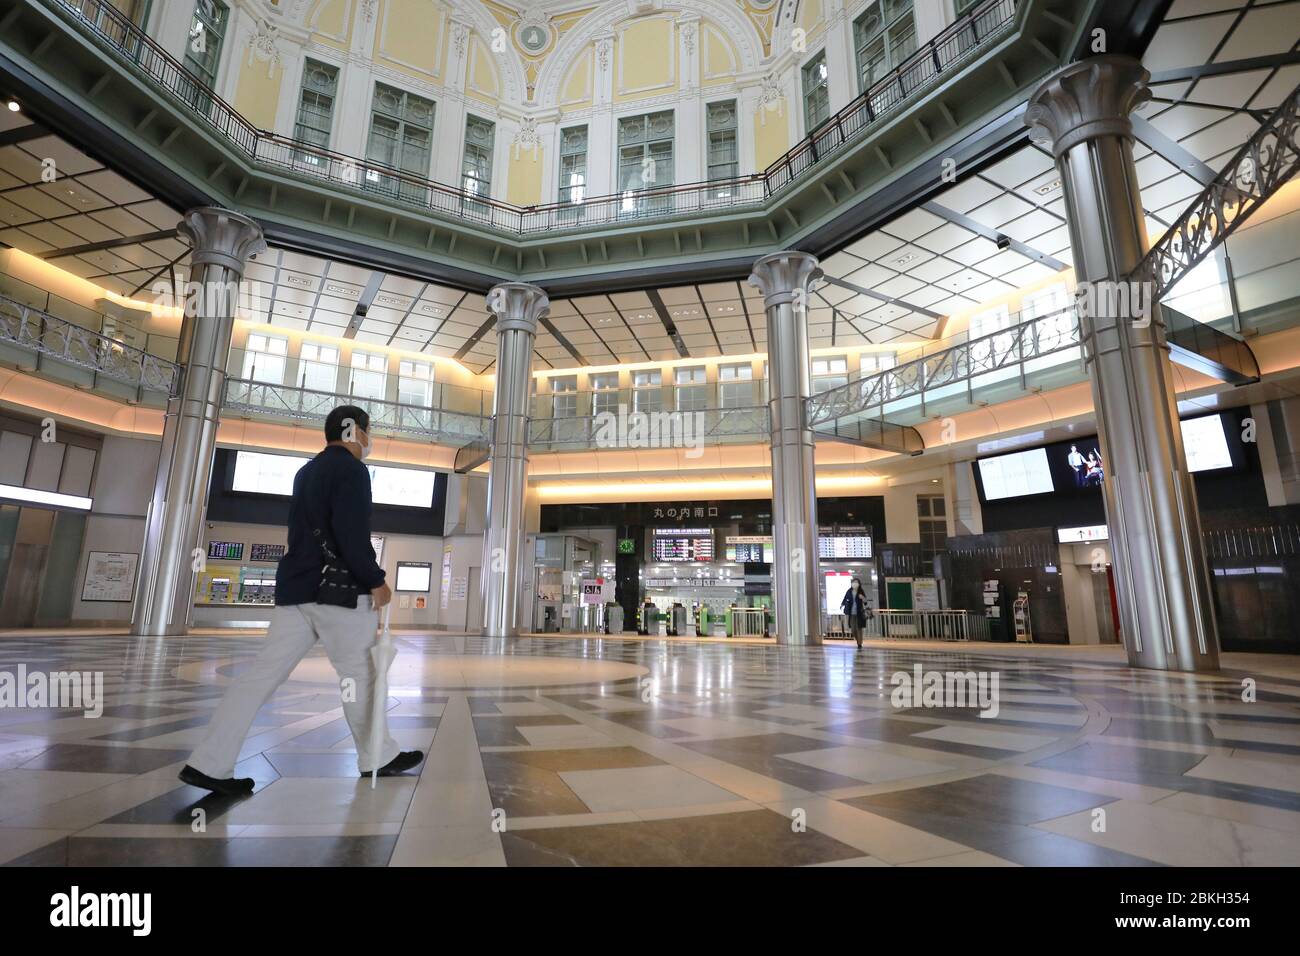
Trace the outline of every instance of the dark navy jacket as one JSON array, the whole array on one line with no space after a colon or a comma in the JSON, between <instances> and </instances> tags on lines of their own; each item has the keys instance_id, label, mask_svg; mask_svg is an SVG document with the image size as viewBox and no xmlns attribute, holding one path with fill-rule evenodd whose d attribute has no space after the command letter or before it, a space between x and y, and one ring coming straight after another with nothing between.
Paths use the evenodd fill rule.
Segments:
<instances>
[{"instance_id":1,"label":"dark navy jacket","mask_svg":"<svg viewBox=\"0 0 1300 956\"><path fill-rule=\"evenodd\" d=\"M289 515L287 551L278 564L276 580L276 605L313 604L317 598L323 562L321 552L313 532L318 527L332 535L338 555L350 571L364 594L384 583L386 574L378 565L370 542L371 486L369 470L345 446L326 447L297 472Z\"/></svg>"}]
</instances>

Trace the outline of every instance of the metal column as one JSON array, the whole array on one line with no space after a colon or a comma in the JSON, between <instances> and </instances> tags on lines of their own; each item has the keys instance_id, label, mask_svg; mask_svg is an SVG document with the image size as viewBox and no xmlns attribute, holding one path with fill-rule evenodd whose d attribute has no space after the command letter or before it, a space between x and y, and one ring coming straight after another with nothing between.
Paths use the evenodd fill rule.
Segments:
<instances>
[{"instance_id":1,"label":"metal column","mask_svg":"<svg viewBox=\"0 0 1300 956\"><path fill-rule=\"evenodd\" d=\"M811 393L811 374L807 328L808 285L821 275L816 257L800 252L782 252L762 257L755 263L749 282L763 293L766 314L771 442L772 500L774 559L772 570L774 610L778 643L821 645L818 569L817 507L814 474L814 434L807 424L806 401Z\"/></svg>"},{"instance_id":2,"label":"metal column","mask_svg":"<svg viewBox=\"0 0 1300 956\"><path fill-rule=\"evenodd\" d=\"M496 317L498 357L494 397L484 548L481 568L485 636L503 638L519 634L519 601L524 563L528 412L530 393L532 350L538 322L549 312L549 299L542 289L526 283L506 283L495 286L487 296L487 306Z\"/></svg>"},{"instance_id":3,"label":"metal column","mask_svg":"<svg viewBox=\"0 0 1300 956\"><path fill-rule=\"evenodd\" d=\"M146 636L183 635L191 618L195 577L220 414L225 391L226 370L239 288L248 259L267 248L259 224L240 214L213 206L188 210L178 227L178 236L192 248L190 276L176 358L183 368L178 393L170 399L166 413L158 471L147 520L141 576L132 618L135 633Z\"/></svg>"},{"instance_id":4,"label":"metal column","mask_svg":"<svg viewBox=\"0 0 1300 956\"><path fill-rule=\"evenodd\" d=\"M1217 671L1218 642L1193 482L1187 469L1163 320L1149 288L1129 290L1126 280L1148 248L1132 149L1131 110L1149 98L1148 73L1135 58L1106 54L1069 65L1043 83L1030 99L1024 121L1033 128L1034 139L1052 149L1062 184L1081 304L1081 323L1099 432L1106 459L1104 493L1124 644L1130 665L1164 670ZM1150 307L1134 309L1132 291Z\"/></svg>"}]
</instances>

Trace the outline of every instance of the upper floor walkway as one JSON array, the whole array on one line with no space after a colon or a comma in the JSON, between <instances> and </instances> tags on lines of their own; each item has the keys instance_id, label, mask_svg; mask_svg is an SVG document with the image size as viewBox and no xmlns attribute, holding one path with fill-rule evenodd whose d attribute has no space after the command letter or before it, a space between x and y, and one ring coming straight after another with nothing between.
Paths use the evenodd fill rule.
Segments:
<instances>
[{"instance_id":1,"label":"upper floor walkway","mask_svg":"<svg viewBox=\"0 0 1300 956\"><path fill-rule=\"evenodd\" d=\"M821 123L759 173L589 196L580 192L569 201L523 206L304 140L259 129L107 0L0 0L0 54L39 111L65 119L81 145L94 145L179 208L208 202L240 208L264 223L269 237L305 248L343 250L360 259L384 257L409 271L478 289L507 278L583 287L591 278L688 265L697 275L732 273L763 252L798 246L816 252L851 228L879 215L886 195L877 189L910 171L937 186L939 161L973 162L1025 140L1020 114L1029 87L1070 57L1094 4L1081 0L982 0ZM889 190L888 202L916 197Z\"/></svg>"}]
</instances>

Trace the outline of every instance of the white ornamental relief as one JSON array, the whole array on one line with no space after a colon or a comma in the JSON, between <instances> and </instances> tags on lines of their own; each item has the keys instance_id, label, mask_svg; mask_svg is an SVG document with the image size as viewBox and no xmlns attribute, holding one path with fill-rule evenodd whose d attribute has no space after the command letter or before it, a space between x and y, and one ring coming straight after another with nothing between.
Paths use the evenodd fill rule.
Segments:
<instances>
[{"instance_id":1,"label":"white ornamental relief","mask_svg":"<svg viewBox=\"0 0 1300 956\"><path fill-rule=\"evenodd\" d=\"M275 27L262 21L255 32L249 36L249 54L248 65L251 67L255 59L268 64L267 75L271 79L275 68L281 64L281 55L277 45L278 33Z\"/></svg>"},{"instance_id":2,"label":"white ornamental relief","mask_svg":"<svg viewBox=\"0 0 1300 956\"><path fill-rule=\"evenodd\" d=\"M759 97L760 117L760 123L765 126L767 112L775 110L783 114L784 108L784 97L779 82L774 74L769 74L762 79Z\"/></svg>"},{"instance_id":3,"label":"white ornamental relief","mask_svg":"<svg viewBox=\"0 0 1300 956\"><path fill-rule=\"evenodd\" d=\"M462 23L455 23L453 27L451 38L453 47L457 56L462 58L466 55L469 37L469 27Z\"/></svg>"},{"instance_id":4,"label":"white ornamental relief","mask_svg":"<svg viewBox=\"0 0 1300 956\"><path fill-rule=\"evenodd\" d=\"M684 49L687 55L694 54L696 47L696 26L692 23L688 23L682 26L681 31L682 40Z\"/></svg>"},{"instance_id":5,"label":"white ornamental relief","mask_svg":"<svg viewBox=\"0 0 1300 956\"><path fill-rule=\"evenodd\" d=\"M601 72L606 72L609 68L612 55L613 41L611 38L604 38L597 41L596 46L596 55L598 67Z\"/></svg>"},{"instance_id":6,"label":"white ornamental relief","mask_svg":"<svg viewBox=\"0 0 1300 956\"><path fill-rule=\"evenodd\" d=\"M542 143L536 120L532 118L524 118L521 123L512 141L515 160L519 159L521 150L531 150L535 161L537 158L537 151Z\"/></svg>"},{"instance_id":7,"label":"white ornamental relief","mask_svg":"<svg viewBox=\"0 0 1300 956\"><path fill-rule=\"evenodd\" d=\"M360 8L364 23L368 25L374 21L378 11L379 0L361 0Z\"/></svg>"}]
</instances>

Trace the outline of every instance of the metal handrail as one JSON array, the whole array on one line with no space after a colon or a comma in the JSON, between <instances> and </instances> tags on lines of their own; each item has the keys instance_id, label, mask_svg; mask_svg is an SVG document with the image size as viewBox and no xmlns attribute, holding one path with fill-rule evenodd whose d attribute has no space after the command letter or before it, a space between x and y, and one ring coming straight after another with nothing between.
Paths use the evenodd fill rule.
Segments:
<instances>
[{"instance_id":1,"label":"metal handrail","mask_svg":"<svg viewBox=\"0 0 1300 956\"><path fill-rule=\"evenodd\" d=\"M262 414L301 420L324 420L331 410L342 403L358 406L369 414L372 428L438 440L451 440L459 444L486 442L490 435L491 417L480 414L439 407L427 407L244 379L230 378L226 383L224 409L251 415Z\"/></svg>"},{"instance_id":2,"label":"metal handrail","mask_svg":"<svg viewBox=\"0 0 1300 956\"><path fill-rule=\"evenodd\" d=\"M987 47L1013 21L1018 0L987 0L960 18L759 173L712 181L634 190L572 202L518 206L368 160L361 159L257 128L159 45L108 0L43 0L47 5L58 8L197 117L207 127L226 138L254 162L324 179L335 185L461 219L517 237L693 214L710 209L760 206L899 107L935 77L968 60L975 50Z\"/></svg>"},{"instance_id":3,"label":"metal handrail","mask_svg":"<svg viewBox=\"0 0 1300 956\"><path fill-rule=\"evenodd\" d=\"M828 156L859 137L865 129L892 114L914 94L937 76L966 61L976 49L982 48L1014 20L1016 0L987 0L955 21L835 114L829 117L764 171L770 196L792 184L812 167L825 161Z\"/></svg>"},{"instance_id":4,"label":"metal handrail","mask_svg":"<svg viewBox=\"0 0 1300 956\"><path fill-rule=\"evenodd\" d=\"M704 416L703 428L698 432L699 442L707 444L725 443L727 438L770 435L769 411L767 406L718 407L677 411L663 410L643 414L664 416L700 414ZM551 448L570 446L585 448L601 447L601 419L604 412L591 415L529 418L528 441L530 447ZM692 447L687 443L663 445L662 441L663 427L658 429L654 447ZM629 443L625 447L645 448L642 444ZM690 431L693 439L697 436L693 423ZM624 447L617 440L610 448ZM670 422L665 418L660 418L661 423ZM671 426L667 426L671 437L673 433Z\"/></svg>"},{"instance_id":5,"label":"metal handrail","mask_svg":"<svg viewBox=\"0 0 1300 956\"><path fill-rule=\"evenodd\" d=\"M1027 361L1075 348L1081 344L1080 323L1074 308L1070 307L1023 322L851 382L810 397L807 402L808 423L812 427L852 415L860 415L899 400L923 395L926 391L966 382L977 376L1021 365Z\"/></svg>"},{"instance_id":6,"label":"metal handrail","mask_svg":"<svg viewBox=\"0 0 1300 956\"><path fill-rule=\"evenodd\" d=\"M176 364L112 338L57 317L6 295L0 294L0 340L90 371L105 378L143 390L174 396L180 380L180 367Z\"/></svg>"},{"instance_id":7,"label":"metal handrail","mask_svg":"<svg viewBox=\"0 0 1300 956\"><path fill-rule=\"evenodd\" d=\"M874 618L868 631L869 636L884 639L906 639L955 641L988 640L987 621L982 615L961 609L923 610L879 609L874 612Z\"/></svg>"},{"instance_id":8,"label":"metal handrail","mask_svg":"<svg viewBox=\"0 0 1300 956\"><path fill-rule=\"evenodd\" d=\"M1300 171L1300 86L1296 86L1259 127L1211 182L1197 195L1180 216L1151 248L1127 278L1132 281L1148 281L1153 285L1152 301L1159 301L1259 208Z\"/></svg>"}]
</instances>

